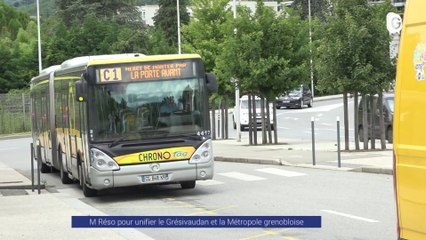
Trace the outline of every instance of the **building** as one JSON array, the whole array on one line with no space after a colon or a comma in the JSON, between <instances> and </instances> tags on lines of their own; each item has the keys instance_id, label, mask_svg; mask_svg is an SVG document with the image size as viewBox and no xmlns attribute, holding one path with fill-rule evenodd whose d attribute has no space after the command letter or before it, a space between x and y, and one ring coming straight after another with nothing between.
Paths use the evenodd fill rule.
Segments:
<instances>
[{"instance_id":1,"label":"building","mask_svg":"<svg viewBox=\"0 0 426 240\"><path fill-rule=\"evenodd\" d=\"M154 21L153 19L159 9L159 5L142 5L144 6L139 6L138 9L139 10L141 14L142 20L146 25L150 26L154 26ZM281 3L276 2L278 1L266 1L264 2L265 6L271 7L274 11L278 13L282 11L285 7L287 7L291 5L293 1L284 1ZM236 0L237 4L248 7L253 13L256 9L256 1L246 1ZM228 3L228 7L232 7L232 0ZM190 15L191 17L192 15L192 11L188 7L188 11Z\"/></svg>"},{"instance_id":2,"label":"building","mask_svg":"<svg viewBox=\"0 0 426 240\"><path fill-rule=\"evenodd\" d=\"M398 10L399 11L403 12L405 5L406 0L391 0L392 5L395 6ZM385 1L383 0L368 0L369 3L382 3Z\"/></svg>"},{"instance_id":3,"label":"building","mask_svg":"<svg viewBox=\"0 0 426 240\"><path fill-rule=\"evenodd\" d=\"M404 10L406 0L392 0L392 4L399 10Z\"/></svg>"},{"instance_id":4,"label":"building","mask_svg":"<svg viewBox=\"0 0 426 240\"><path fill-rule=\"evenodd\" d=\"M142 21L143 21L145 25L152 26L154 26L154 21L153 19L155 15L158 11L159 9L159 5L143 5L145 6L141 6L137 7L140 12L141 12Z\"/></svg>"}]
</instances>

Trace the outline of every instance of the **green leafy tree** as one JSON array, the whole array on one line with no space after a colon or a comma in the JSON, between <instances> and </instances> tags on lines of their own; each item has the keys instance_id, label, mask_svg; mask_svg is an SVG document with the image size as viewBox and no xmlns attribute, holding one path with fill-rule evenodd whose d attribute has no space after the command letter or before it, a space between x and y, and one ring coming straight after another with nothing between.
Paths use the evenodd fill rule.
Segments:
<instances>
[{"instance_id":1,"label":"green leafy tree","mask_svg":"<svg viewBox=\"0 0 426 240\"><path fill-rule=\"evenodd\" d=\"M74 22L79 23L84 22L85 17L89 15L93 15L100 19L105 20L121 23L141 23L141 16L137 9L132 0L110 0L106 1L92 0L56 0L56 5L58 9L58 16L68 25Z\"/></svg>"},{"instance_id":2,"label":"green leafy tree","mask_svg":"<svg viewBox=\"0 0 426 240\"><path fill-rule=\"evenodd\" d=\"M146 53L149 48L149 38L143 28L136 28L131 25L124 25L100 19L93 15L87 15L83 22L79 24L75 23L67 27L64 23L55 21L49 22L47 32L50 34L45 34L43 38L44 48L44 58L48 64L45 66L58 64L67 59L79 56L133 52Z\"/></svg>"},{"instance_id":3,"label":"green leafy tree","mask_svg":"<svg viewBox=\"0 0 426 240\"><path fill-rule=\"evenodd\" d=\"M301 15L302 19L308 19L309 15L309 2L307 1L311 1L311 16L317 18L321 20L325 20L328 15L330 14L331 6L330 1L328 0L294 0L292 4L292 8L296 10L297 9L301 9Z\"/></svg>"},{"instance_id":4,"label":"green leafy tree","mask_svg":"<svg viewBox=\"0 0 426 240\"><path fill-rule=\"evenodd\" d=\"M263 2L258 0L256 11L253 15L247 8L238 8L238 16L235 23L236 30L236 34L228 36L225 40L223 44L219 45L223 50L217 58L216 65L218 76L225 81L233 78L238 79L238 85L242 93L250 93L255 94L267 99L268 102L274 102L276 96L293 89L298 85L303 83L309 80L308 55L308 26L305 21L301 21L299 16L295 16L290 13L290 16L277 16L273 10L264 6ZM266 129L263 127L263 143L266 143ZM268 140L272 143L271 133ZM275 143L277 142L276 133L275 135ZM269 119L269 113L265 115ZM257 144L256 136L254 143ZM276 113L274 117L276 120Z\"/></svg>"},{"instance_id":5,"label":"green leafy tree","mask_svg":"<svg viewBox=\"0 0 426 240\"><path fill-rule=\"evenodd\" d=\"M225 79L229 79L234 76L239 80L240 88L243 92L257 92L271 101L278 95L294 88L299 84L306 82L309 78L308 57L308 51L307 24L298 17L292 17L276 16L274 12L258 0L256 13L253 16L248 9L240 8L236 24L237 34L227 38L223 45L224 50L219 56L217 60L217 67L221 76Z\"/></svg>"},{"instance_id":6,"label":"green leafy tree","mask_svg":"<svg viewBox=\"0 0 426 240\"><path fill-rule=\"evenodd\" d=\"M154 17L154 23L156 28L159 32L159 34L162 34L170 47L176 48L178 40L177 23L177 4L176 0L159 0L159 9L157 13ZM180 16L180 21L181 25L188 24L189 20L189 14L187 10L188 0L179 0Z\"/></svg>"},{"instance_id":7,"label":"green leafy tree","mask_svg":"<svg viewBox=\"0 0 426 240\"><path fill-rule=\"evenodd\" d=\"M165 33L161 30L159 28L153 27L148 27L146 33L147 33L148 41L149 48L147 52L149 54L164 54L177 53L176 45L170 45L166 38L165 37Z\"/></svg>"},{"instance_id":8,"label":"green leafy tree","mask_svg":"<svg viewBox=\"0 0 426 240\"><path fill-rule=\"evenodd\" d=\"M198 1L194 1L192 7L194 20L190 21L188 25L182 25L182 36L183 48L185 52L194 53L198 53L203 59L205 69L208 73L216 70L216 59L223 51L222 46L224 39L234 35L232 14L229 9L225 10L229 2L228 0L219 0L215 1L207 0L202 0ZM231 95L234 88L234 85L227 79L220 77L219 79L219 95Z\"/></svg>"},{"instance_id":9,"label":"green leafy tree","mask_svg":"<svg viewBox=\"0 0 426 240\"><path fill-rule=\"evenodd\" d=\"M327 22L324 26L321 42L317 57L318 61L315 65L319 75L319 88L325 88L328 86L333 86L344 93L345 131L345 149L349 149L348 113L347 104L347 99L348 93L374 94L382 92L387 89L394 77L395 70L389 58L389 43L390 39L385 26L385 12L382 8L390 8L390 3L388 2L384 5L370 5L364 0L335 0L333 3L333 15L327 18Z\"/></svg>"},{"instance_id":10,"label":"green leafy tree","mask_svg":"<svg viewBox=\"0 0 426 240\"><path fill-rule=\"evenodd\" d=\"M36 33L36 26L35 22L31 21L27 14L18 12L10 6L6 6L2 1L0 4L0 66L0 93L6 93L11 89L27 87L29 81L37 72L37 56L36 52L37 48Z\"/></svg>"},{"instance_id":11,"label":"green leafy tree","mask_svg":"<svg viewBox=\"0 0 426 240\"><path fill-rule=\"evenodd\" d=\"M20 28L25 28L30 20L28 14L21 12L16 11L13 7L7 5L3 2L0 2L0 38L7 37L8 37L12 40L14 40Z\"/></svg>"}]
</instances>

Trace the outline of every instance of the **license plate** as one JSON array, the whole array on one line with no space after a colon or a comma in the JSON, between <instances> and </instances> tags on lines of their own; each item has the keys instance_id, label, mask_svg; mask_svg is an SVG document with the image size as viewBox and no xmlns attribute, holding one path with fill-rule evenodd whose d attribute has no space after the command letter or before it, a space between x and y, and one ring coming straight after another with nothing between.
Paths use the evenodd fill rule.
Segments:
<instances>
[{"instance_id":1,"label":"license plate","mask_svg":"<svg viewBox=\"0 0 426 240\"><path fill-rule=\"evenodd\" d=\"M281 101L284 103L289 103L291 101Z\"/></svg>"},{"instance_id":2,"label":"license plate","mask_svg":"<svg viewBox=\"0 0 426 240\"><path fill-rule=\"evenodd\" d=\"M145 183L150 182L165 181L169 180L169 178L168 174L157 174L159 175L155 175L141 176L141 179L144 184Z\"/></svg>"}]
</instances>

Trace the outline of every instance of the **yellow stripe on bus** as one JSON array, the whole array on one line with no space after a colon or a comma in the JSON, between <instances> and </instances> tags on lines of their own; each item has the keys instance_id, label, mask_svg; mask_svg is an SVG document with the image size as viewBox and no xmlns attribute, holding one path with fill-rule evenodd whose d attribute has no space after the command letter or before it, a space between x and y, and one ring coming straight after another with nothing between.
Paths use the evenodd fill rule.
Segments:
<instances>
[{"instance_id":1,"label":"yellow stripe on bus","mask_svg":"<svg viewBox=\"0 0 426 240\"><path fill-rule=\"evenodd\" d=\"M55 77L54 81L67 80L80 79L79 77ZM49 82L48 78L47 80L44 80L33 85L34 86L38 86L43 84L47 84Z\"/></svg>"},{"instance_id":2,"label":"yellow stripe on bus","mask_svg":"<svg viewBox=\"0 0 426 240\"><path fill-rule=\"evenodd\" d=\"M190 159L194 152L195 152L195 148L191 146L186 147L181 147L167 148L147 151L130 154L114 157L114 159L119 165L132 164L144 163L157 162L174 161L179 160L185 160Z\"/></svg>"}]
</instances>

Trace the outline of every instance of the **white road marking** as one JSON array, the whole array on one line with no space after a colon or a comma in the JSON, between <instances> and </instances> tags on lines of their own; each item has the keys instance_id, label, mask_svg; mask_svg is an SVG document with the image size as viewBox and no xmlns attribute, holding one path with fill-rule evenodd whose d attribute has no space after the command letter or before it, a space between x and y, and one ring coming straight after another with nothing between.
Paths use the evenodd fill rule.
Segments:
<instances>
[{"instance_id":1,"label":"white road marking","mask_svg":"<svg viewBox=\"0 0 426 240\"><path fill-rule=\"evenodd\" d=\"M207 180L203 181L197 181L197 185L207 186L216 185L224 184L224 182L213 180Z\"/></svg>"},{"instance_id":2,"label":"white road marking","mask_svg":"<svg viewBox=\"0 0 426 240\"><path fill-rule=\"evenodd\" d=\"M88 204L81 201L73 196L68 194L66 190L62 189L58 190L59 193L53 194L59 199L72 208L80 212L84 215L101 216L108 216L107 214L93 207ZM112 228L110 229L125 239L133 240L131 239L151 240L155 240L144 233L132 228Z\"/></svg>"},{"instance_id":3,"label":"white road marking","mask_svg":"<svg viewBox=\"0 0 426 240\"><path fill-rule=\"evenodd\" d=\"M240 180L247 181L254 181L265 180L265 178L260 177L252 175L236 172L228 172L224 173L218 173L218 174L223 176Z\"/></svg>"},{"instance_id":4,"label":"white road marking","mask_svg":"<svg viewBox=\"0 0 426 240\"><path fill-rule=\"evenodd\" d=\"M18 149L20 148L14 147L10 148L0 148L0 151L9 151Z\"/></svg>"},{"instance_id":5,"label":"white road marking","mask_svg":"<svg viewBox=\"0 0 426 240\"><path fill-rule=\"evenodd\" d=\"M366 218L361 217L349 214L343 213L338 212L330 210L321 210L321 211L336 215L342 216L354 219L363 221L372 223L376 223L380 221L377 220Z\"/></svg>"},{"instance_id":6,"label":"white road marking","mask_svg":"<svg viewBox=\"0 0 426 240\"><path fill-rule=\"evenodd\" d=\"M298 121L299 119L300 118L290 117L284 117L285 120L291 120Z\"/></svg>"},{"instance_id":7,"label":"white road marking","mask_svg":"<svg viewBox=\"0 0 426 240\"><path fill-rule=\"evenodd\" d=\"M282 176L289 177L303 176L307 174L303 173L290 171L274 168L263 168L261 169L256 169L256 171L258 171L271 174Z\"/></svg>"},{"instance_id":8,"label":"white road marking","mask_svg":"<svg viewBox=\"0 0 426 240\"><path fill-rule=\"evenodd\" d=\"M302 109L298 111L294 111L294 113L300 113L317 112L327 112L343 106L343 103L336 103L338 104L333 104L322 106L317 107L309 108Z\"/></svg>"}]
</instances>

